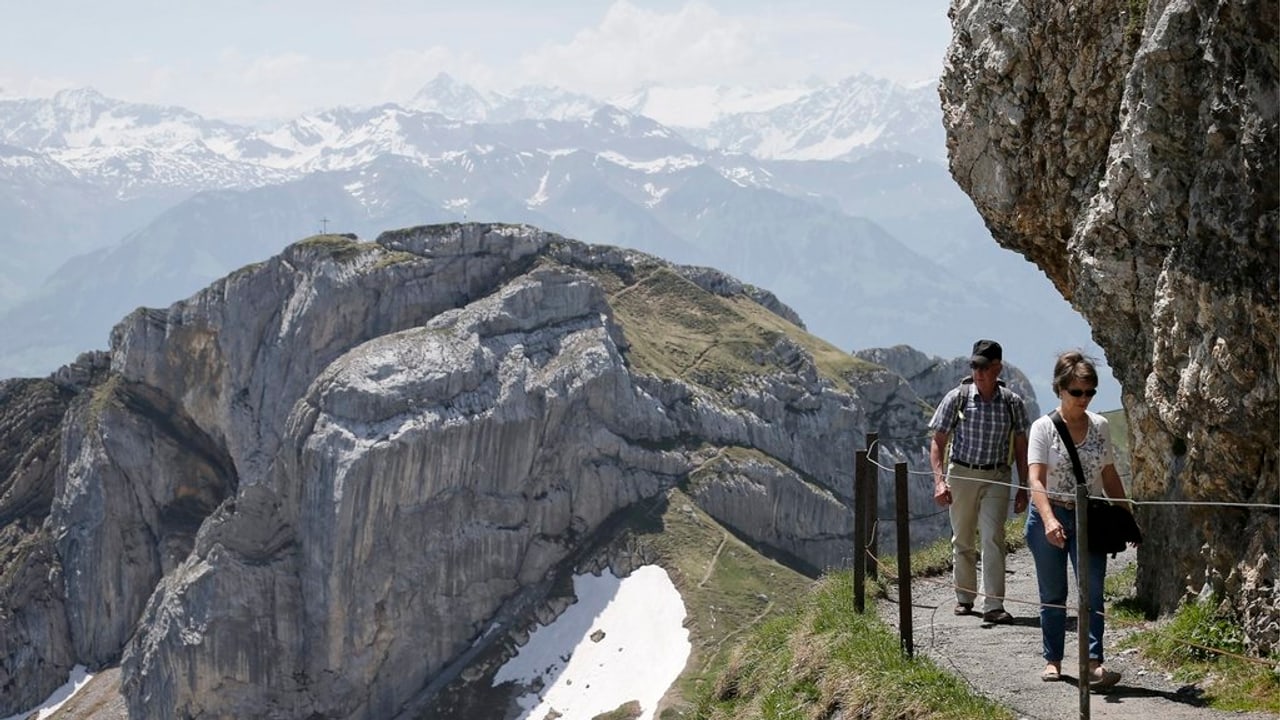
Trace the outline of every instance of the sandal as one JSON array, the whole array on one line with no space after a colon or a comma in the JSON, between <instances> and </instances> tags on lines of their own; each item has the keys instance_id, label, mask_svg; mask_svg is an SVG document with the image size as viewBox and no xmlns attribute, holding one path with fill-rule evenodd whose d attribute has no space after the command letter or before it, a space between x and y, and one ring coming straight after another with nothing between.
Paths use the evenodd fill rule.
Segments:
<instances>
[{"instance_id":1,"label":"sandal","mask_svg":"<svg viewBox=\"0 0 1280 720\"><path fill-rule=\"evenodd\" d=\"M1106 669L1101 666L1090 671L1089 676L1089 686L1094 689L1104 689L1109 688L1117 684L1121 678L1121 673Z\"/></svg>"},{"instance_id":2,"label":"sandal","mask_svg":"<svg viewBox=\"0 0 1280 720\"><path fill-rule=\"evenodd\" d=\"M1057 681L1061 679L1060 669L1049 663L1040 674L1040 678L1042 681L1049 682Z\"/></svg>"}]
</instances>

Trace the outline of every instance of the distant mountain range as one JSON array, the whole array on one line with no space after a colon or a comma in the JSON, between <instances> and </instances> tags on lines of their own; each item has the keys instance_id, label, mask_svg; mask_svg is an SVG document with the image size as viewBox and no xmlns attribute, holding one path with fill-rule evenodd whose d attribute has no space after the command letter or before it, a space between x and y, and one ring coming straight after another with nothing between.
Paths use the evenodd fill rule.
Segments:
<instances>
[{"instance_id":1,"label":"distant mountain range","mask_svg":"<svg viewBox=\"0 0 1280 720\"><path fill-rule=\"evenodd\" d=\"M0 100L0 315L0 376L45 374L86 349L105 347L110 326L138 305L166 306L236 268L268 257L293 240L323 231L372 236L388 228L469 219L528 223L584 241L635 247L680 262L713 266L772 291L798 311L813 332L847 349L906 344L943 357L961 354L978 335L1001 338L1015 362L1032 372L1063 345L1087 342L1089 330L1030 263L994 245L968 199L949 177L935 88L905 88L864 75L821 87L752 94L728 89L649 88L611 103L550 88L529 88L505 95L481 91L441 75L405 103L312 112L267 130L208 119L184 109L127 103L84 89L63 91L48 99ZM649 115L690 123L665 125Z\"/></svg>"}]
</instances>

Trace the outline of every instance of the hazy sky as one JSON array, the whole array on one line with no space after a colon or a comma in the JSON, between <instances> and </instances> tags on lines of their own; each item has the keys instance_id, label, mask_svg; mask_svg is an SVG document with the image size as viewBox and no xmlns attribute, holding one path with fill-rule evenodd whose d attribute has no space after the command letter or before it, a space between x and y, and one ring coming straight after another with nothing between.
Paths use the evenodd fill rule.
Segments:
<instances>
[{"instance_id":1,"label":"hazy sky","mask_svg":"<svg viewBox=\"0 0 1280 720\"><path fill-rule=\"evenodd\" d=\"M441 70L486 89L503 90L525 84L548 84L609 98L649 83L679 86L713 84L776 86L815 78L830 82L861 72L905 83L938 77L950 32L946 0L689 0L576 0L442 2L434 0L117 0L89 3L77 0L6 3L0 25L0 97L47 97L61 88L90 86L111 97L130 101L181 105L209 116L231 119L289 115L314 108L406 100Z\"/></svg>"}]
</instances>

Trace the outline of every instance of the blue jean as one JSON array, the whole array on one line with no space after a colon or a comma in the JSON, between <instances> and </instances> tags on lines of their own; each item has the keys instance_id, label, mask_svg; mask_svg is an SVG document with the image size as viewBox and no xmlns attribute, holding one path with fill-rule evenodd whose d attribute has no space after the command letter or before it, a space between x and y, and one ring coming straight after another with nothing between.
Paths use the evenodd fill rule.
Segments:
<instances>
[{"instance_id":1,"label":"blue jean","mask_svg":"<svg viewBox=\"0 0 1280 720\"><path fill-rule=\"evenodd\" d=\"M1074 577L1078 580L1075 510L1051 505L1055 516L1065 529L1066 543L1064 548L1054 547L1045 536L1043 519L1033 503L1029 508L1026 526L1027 544L1035 562L1039 596L1041 604L1040 615L1044 659L1049 662L1062 662L1064 652L1066 610L1062 606L1066 604L1068 589L1066 566L1070 558ZM1104 660L1103 647L1104 620L1103 611L1104 582L1106 571L1106 553L1090 553L1089 557L1089 657L1100 662Z\"/></svg>"}]
</instances>

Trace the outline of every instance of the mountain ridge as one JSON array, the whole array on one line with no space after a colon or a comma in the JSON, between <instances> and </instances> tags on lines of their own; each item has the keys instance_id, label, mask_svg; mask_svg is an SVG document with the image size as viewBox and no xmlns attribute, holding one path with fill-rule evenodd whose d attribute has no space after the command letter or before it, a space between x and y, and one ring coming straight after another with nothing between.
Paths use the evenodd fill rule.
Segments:
<instances>
[{"instance_id":1,"label":"mountain ridge","mask_svg":"<svg viewBox=\"0 0 1280 720\"><path fill-rule=\"evenodd\" d=\"M53 379L0 381L0 444L9 447L20 433L49 444L51 460L0 478L0 516L22 515L1 540L44 553L4 593L49 597L0 634L0 650L21 692L0 695L0 713L28 708L64 681L74 662L95 670L121 663L120 687L133 714L269 716L274 713L388 717L438 691L435 678L471 648L518 637L540 612L554 618L568 603L547 595L566 566L634 570L640 559L625 542L605 555L587 552L611 517L630 508L644 518L649 503L689 480L690 502L723 526L812 569L837 565L846 559L853 446L876 420L887 456L922 463L920 439L925 418L903 379L804 332L777 298L720 272L676 265L634 250L577 242L526 226L470 223L388 230L372 243L329 234L293 243L277 256L224 277L167 310L137 309L116 325L109 353L88 353ZM35 418L21 397L57 392ZM777 503L742 503L742 493L775 495Z\"/></svg>"},{"instance_id":2,"label":"mountain ridge","mask_svg":"<svg viewBox=\"0 0 1280 720\"><path fill-rule=\"evenodd\" d=\"M906 343L943 356L970 344L975 333L1001 337L1011 349L1044 345L1048 323L1027 313L1028 306L1045 307L1048 319L1087 339L1083 323L1035 270L993 246L967 200L937 161L943 142L916 129L938 124L928 87L917 87L907 103L893 84L859 76L825 88L808 89L803 103L751 116L752 124L794 122L797 139L818 123L831 129L785 145L793 151L862 132L868 126L899 127L898 138L917 137L914 155L888 134L866 134L868 153L840 151L840 160L771 160L757 157L759 136L732 152L701 147L684 131L605 103L566 119L514 119L497 122L464 121L391 103L361 109L338 108L302 116L269 132L244 127L232 138L221 124L189 132L194 141L174 146L172 128L132 147L54 147L27 151L27 160L62 157L84 191L114 195L118 201L186 216L191 239L160 215L114 236L103 228L76 236L77 252L114 248L78 265L107 264L76 282L14 271L0 293L0 325L9 339L0 344L0 374L40 374L72 359L73 349L100 346L113 317L138 305L167 305L242 264L261 261L292 240L330 227L369 236L384 227L472 219L528 222L572 237L605 238L682 262L729 268L755 284L780 291L816 331L849 349ZM60 217L37 180L24 180L37 203L9 210L8 225L55 238ZM749 267L733 236L743 233L764 244L764 226L772 226L772 242L795 243L797 254L774 267ZM843 237L880 237L888 266L854 272L833 231ZM61 246L48 244L21 251L13 262L53 271ZM856 276L899 290L894 298L857 292ZM683 195L719 198L724 207L668 207ZM989 292L967 296L959 279L983 276ZM128 245L148 236L155 250L129 261ZM450 80L436 83L446 98L473 92ZM0 100L0 140L17 126ZM810 277L781 277L794 260L808 265ZM977 324L966 333L950 319L971 315ZM123 105L98 114L122 125ZM226 192L242 193L244 209L232 210ZM93 138L84 128L64 137ZM159 257L166 266L142 275ZM88 314L73 309L77 302L96 309ZM128 131L142 134L141 120Z\"/></svg>"},{"instance_id":3,"label":"mountain ridge","mask_svg":"<svg viewBox=\"0 0 1280 720\"><path fill-rule=\"evenodd\" d=\"M197 142L232 162L248 162L265 147L287 150L279 135L305 136L304 124L349 128L353 119L392 109L409 114L438 115L460 123L503 123L531 120L582 121L611 104L637 116L653 113L652 88L610 102L551 88L524 88L511 96L483 92L442 74L403 104L389 102L367 107L340 107L302 114L267 131L204 117L179 107L139 104L109 99L90 88L59 91L52 99L0 99L0 142L35 150L60 151L75 148L124 146L174 150ZM932 95L932 89L909 89L867 76L853 76L831 86L808 89L757 93L770 98L761 109L739 102L752 110L712 114L724 129L708 128L699 134L705 149L727 148L742 152L743 144L716 138L720 132L733 133L738 130L724 118L747 114L757 116L751 124L758 128L771 122L774 129L812 112L815 106L840 108L844 118L831 113L820 117L832 134L854 139L855 146L872 146L879 134L866 132L867 127L885 127L896 117L891 113L882 120L870 119L883 110L883 104ZM812 129L802 126L796 139L786 144L809 159L834 159L849 152L824 153L820 139L805 140ZM924 142L905 149L937 160L938 138L931 138L932 146L926 153ZM752 150L763 157L774 157L757 145ZM554 109L561 106L578 108L572 111ZM675 126L687 131L697 126ZM255 148L246 153L238 148Z\"/></svg>"}]
</instances>

